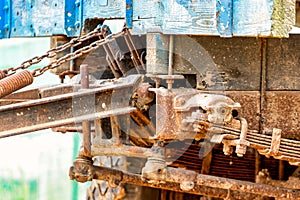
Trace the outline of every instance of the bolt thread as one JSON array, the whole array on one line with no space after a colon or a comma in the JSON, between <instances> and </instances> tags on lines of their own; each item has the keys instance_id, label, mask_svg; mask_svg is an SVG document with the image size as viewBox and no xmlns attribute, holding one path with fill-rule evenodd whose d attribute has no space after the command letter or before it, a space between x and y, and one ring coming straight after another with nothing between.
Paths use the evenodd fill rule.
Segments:
<instances>
[{"instance_id":1,"label":"bolt thread","mask_svg":"<svg viewBox=\"0 0 300 200\"><path fill-rule=\"evenodd\" d=\"M33 76L30 71L25 70L9 76L0 80L0 98L2 98L26 86L30 85L33 81Z\"/></svg>"}]
</instances>

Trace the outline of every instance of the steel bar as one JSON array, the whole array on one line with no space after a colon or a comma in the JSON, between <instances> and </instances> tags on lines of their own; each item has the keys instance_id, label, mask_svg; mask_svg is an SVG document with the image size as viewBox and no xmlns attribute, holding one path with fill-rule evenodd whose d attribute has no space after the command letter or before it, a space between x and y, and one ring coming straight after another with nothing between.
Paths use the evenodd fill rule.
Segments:
<instances>
[{"instance_id":1,"label":"steel bar","mask_svg":"<svg viewBox=\"0 0 300 200\"><path fill-rule=\"evenodd\" d=\"M116 53L117 52L114 52L112 47L109 42L108 44L107 42L106 46L107 46L110 53L113 57L119 70L122 72L123 76L126 74L126 70L119 61L117 56ZM114 42L116 42L115 39Z\"/></svg>"},{"instance_id":2,"label":"steel bar","mask_svg":"<svg viewBox=\"0 0 300 200\"><path fill-rule=\"evenodd\" d=\"M174 44L174 40L173 35L168 36L170 37L169 40L169 53L168 68L168 74L169 76L173 75L173 54ZM168 81L167 79L168 90L171 90L172 88L172 86L173 80L169 79Z\"/></svg>"},{"instance_id":3,"label":"steel bar","mask_svg":"<svg viewBox=\"0 0 300 200\"><path fill-rule=\"evenodd\" d=\"M260 195L272 197L279 197L284 198L299 199L300 197L300 191L286 188L280 188L267 185L254 183L250 182L237 180L218 177L215 177L207 175L198 174L196 180L197 180L197 184L217 188L247 192Z\"/></svg>"},{"instance_id":4,"label":"steel bar","mask_svg":"<svg viewBox=\"0 0 300 200\"><path fill-rule=\"evenodd\" d=\"M106 58L110 68L115 77L116 78L117 78L121 77L119 73L117 71L118 69L112 58L110 53L105 43L103 46L103 48L105 51L107 55L107 58Z\"/></svg>"},{"instance_id":5,"label":"steel bar","mask_svg":"<svg viewBox=\"0 0 300 200\"><path fill-rule=\"evenodd\" d=\"M151 183L143 180L141 175L134 174L114 169L103 167L94 166L89 162L85 161L75 160L74 165L70 170L70 178L78 181L83 182L93 179L104 180L118 184L122 182L122 183L126 183L143 186L163 189L194 194L214 197L218 198L222 198L247 199L252 199L263 196L258 194L246 192L242 188L236 191L225 188L209 187L204 181L201 186L201 184L196 184L192 189L188 190L183 190L179 182L174 181L174 177L178 177L178 174L182 173L182 171L177 171L177 169L171 170L167 180L162 182L156 183ZM206 175L208 180L215 178L213 176ZM196 174L192 171L186 170L184 174L191 173ZM281 189L270 186L276 190L281 191ZM258 184L261 186L266 186L268 185ZM250 182L242 181L244 183L248 183ZM233 180L224 178L222 179L229 180ZM170 174L174 172L176 174Z\"/></svg>"},{"instance_id":6,"label":"steel bar","mask_svg":"<svg viewBox=\"0 0 300 200\"><path fill-rule=\"evenodd\" d=\"M29 126L11 129L12 130L2 131L0 133L0 138L8 137L27 133L45 129L58 127L72 124L88 120L92 121L91 120L104 118L117 115L129 114L131 112L135 111L135 108L130 107L126 107L124 108L116 109L112 110L99 112L91 114L85 115L83 115L79 117L73 117L65 119L60 119L62 120L44 122L39 124L33 124Z\"/></svg>"},{"instance_id":7,"label":"steel bar","mask_svg":"<svg viewBox=\"0 0 300 200\"><path fill-rule=\"evenodd\" d=\"M138 73L141 73L143 69L144 71L145 69L145 68L144 64L137 51L131 36L130 32L127 30L126 29L126 34L124 36L125 41L130 51L132 56L132 60L136 69Z\"/></svg>"},{"instance_id":8,"label":"steel bar","mask_svg":"<svg viewBox=\"0 0 300 200\"><path fill-rule=\"evenodd\" d=\"M83 142L83 152L84 156L91 158L91 125L90 121L86 120L85 120L81 122L82 124ZM89 89L89 72L88 65L84 64L83 63L80 67L81 83L81 89Z\"/></svg>"},{"instance_id":9,"label":"steel bar","mask_svg":"<svg viewBox=\"0 0 300 200\"><path fill-rule=\"evenodd\" d=\"M139 62L142 68L142 70L146 70L145 66L140 56L139 55L135 46L135 43L134 43L130 32L127 28L126 33L128 34L125 34L125 38L127 36L129 40L134 51L135 60L136 58Z\"/></svg>"},{"instance_id":10,"label":"steel bar","mask_svg":"<svg viewBox=\"0 0 300 200\"><path fill-rule=\"evenodd\" d=\"M140 76L134 76L134 78L129 77L120 83L93 89L88 89L78 92L70 93L24 102L2 106L0 108L0 137L5 137L13 135L20 134L43 129L56 127L81 122L85 120L92 120L109 116L130 113L136 109L128 106L128 104L134 85L140 80ZM114 99L119 99L117 103L113 103L113 98ZM111 105L112 103L114 104L112 110Z\"/></svg>"}]
</instances>

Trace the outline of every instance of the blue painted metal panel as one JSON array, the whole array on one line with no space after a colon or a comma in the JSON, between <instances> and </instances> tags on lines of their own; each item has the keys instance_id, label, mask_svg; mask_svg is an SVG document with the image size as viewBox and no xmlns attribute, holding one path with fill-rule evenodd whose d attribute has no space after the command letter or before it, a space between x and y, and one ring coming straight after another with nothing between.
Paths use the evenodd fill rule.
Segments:
<instances>
[{"instance_id":1,"label":"blue painted metal panel","mask_svg":"<svg viewBox=\"0 0 300 200\"><path fill-rule=\"evenodd\" d=\"M126 0L126 24L128 28L132 28L133 14L133 4L132 0Z\"/></svg>"},{"instance_id":2,"label":"blue painted metal panel","mask_svg":"<svg viewBox=\"0 0 300 200\"><path fill-rule=\"evenodd\" d=\"M217 26L220 36L225 37L231 37L232 35L232 22L233 18L232 1L230 0L216 0L217 6Z\"/></svg>"},{"instance_id":3,"label":"blue painted metal panel","mask_svg":"<svg viewBox=\"0 0 300 200\"><path fill-rule=\"evenodd\" d=\"M65 3L65 30L67 34L67 36L76 36L80 35L81 28L82 26L83 14L82 9L83 11L83 0L66 0Z\"/></svg>"},{"instance_id":4,"label":"blue painted metal panel","mask_svg":"<svg viewBox=\"0 0 300 200\"><path fill-rule=\"evenodd\" d=\"M85 19L92 18L112 19L125 19L126 4L125 0L83 0L83 22Z\"/></svg>"},{"instance_id":5,"label":"blue painted metal panel","mask_svg":"<svg viewBox=\"0 0 300 200\"><path fill-rule=\"evenodd\" d=\"M45 36L50 36L54 34L66 34L64 30L64 1L58 0L50 0L40 1L28 0L26 1L22 0L12 0L11 31L11 37L22 37Z\"/></svg>"},{"instance_id":6,"label":"blue painted metal panel","mask_svg":"<svg viewBox=\"0 0 300 200\"><path fill-rule=\"evenodd\" d=\"M11 37L17 37L50 36L56 34L65 34L69 36L78 36L85 20L93 18L108 19L126 19L128 27L132 28L132 34L145 34L149 32L160 32L166 34L218 35L222 37L243 36L284 36L288 36L288 32L292 25L293 18L290 10L294 9L292 0L281 1L277 0L168 0L65 0L0 0L0 38Z\"/></svg>"},{"instance_id":7,"label":"blue painted metal panel","mask_svg":"<svg viewBox=\"0 0 300 200\"><path fill-rule=\"evenodd\" d=\"M156 11L158 14L154 17L155 26L161 26L161 32L165 34L184 34L207 35L219 35L216 24L216 0L160 0L161 4L157 4L155 0L152 0L146 8L150 7L150 8L156 5L161 5L156 7L158 9L162 12ZM134 28L136 27L135 25L139 23L143 24L143 19L148 20L146 17L143 17L144 13L148 13L144 11L145 12L139 14L142 20L138 20L134 24ZM148 23L143 27L147 27ZM137 12L141 12L138 9ZM135 12L134 15L138 15Z\"/></svg>"},{"instance_id":8,"label":"blue painted metal panel","mask_svg":"<svg viewBox=\"0 0 300 200\"><path fill-rule=\"evenodd\" d=\"M0 3L0 38L9 38L10 36L10 32L11 24L10 26L11 20L11 1L9 0L1 0Z\"/></svg>"},{"instance_id":9,"label":"blue painted metal panel","mask_svg":"<svg viewBox=\"0 0 300 200\"><path fill-rule=\"evenodd\" d=\"M18 0L12 2L12 19L11 26L12 24L11 31L11 37L23 36L27 36L30 37L35 36L34 33L33 29L32 16L32 10L34 6L34 2L32 1L22 1Z\"/></svg>"}]
</instances>

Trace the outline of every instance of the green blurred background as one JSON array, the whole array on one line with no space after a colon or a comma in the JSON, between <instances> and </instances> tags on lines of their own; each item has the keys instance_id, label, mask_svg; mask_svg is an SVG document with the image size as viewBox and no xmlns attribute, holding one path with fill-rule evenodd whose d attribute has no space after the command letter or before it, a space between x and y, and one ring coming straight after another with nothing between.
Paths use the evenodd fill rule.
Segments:
<instances>
[{"instance_id":1,"label":"green blurred background","mask_svg":"<svg viewBox=\"0 0 300 200\"><path fill-rule=\"evenodd\" d=\"M81 138L78 133L68 133L64 134L52 132L50 129L33 133L0 139L0 200L66 200L70 200L85 199L85 192L86 188L89 183L81 184L69 180L68 172L74 158L77 154ZM0 68L16 67L26 60L37 55L41 55L50 48L50 38L19 38L15 39L6 39L0 40ZM60 84L59 78L47 71L45 74L35 79L33 84L26 89L48 85ZM33 69L37 67L41 67L49 62L49 60L45 60L29 69Z\"/></svg>"}]
</instances>

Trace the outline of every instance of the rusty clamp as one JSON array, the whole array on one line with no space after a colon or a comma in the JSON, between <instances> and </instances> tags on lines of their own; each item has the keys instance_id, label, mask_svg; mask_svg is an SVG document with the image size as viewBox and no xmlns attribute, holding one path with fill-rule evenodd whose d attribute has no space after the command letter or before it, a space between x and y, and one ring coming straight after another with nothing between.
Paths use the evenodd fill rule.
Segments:
<instances>
[{"instance_id":1,"label":"rusty clamp","mask_svg":"<svg viewBox=\"0 0 300 200\"><path fill-rule=\"evenodd\" d=\"M272 131L272 138L270 148L258 150L259 153L265 155L266 157L270 157L271 156L276 157L280 156L279 153L281 138L281 134L282 130L280 129L274 128Z\"/></svg>"},{"instance_id":2,"label":"rusty clamp","mask_svg":"<svg viewBox=\"0 0 300 200\"><path fill-rule=\"evenodd\" d=\"M248 129L248 124L245 118L240 118L241 126L241 131L240 135L238 139L236 139L236 136L233 136L229 134L215 135L212 137L211 142L220 143L222 142L224 146L223 147L223 151L225 155L231 155L233 152L233 146L236 146L236 151L237 156L242 157L246 152L247 146L250 146L250 142L246 140Z\"/></svg>"},{"instance_id":3,"label":"rusty clamp","mask_svg":"<svg viewBox=\"0 0 300 200\"><path fill-rule=\"evenodd\" d=\"M237 156L241 157L246 153L247 145L248 147L250 143L247 141L246 140L248 128L248 124L246 120L247 119L241 118L239 119L241 123L241 132L239 140L237 142L236 151L235 151L237 155Z\"/></svg>"}]
</instances>

